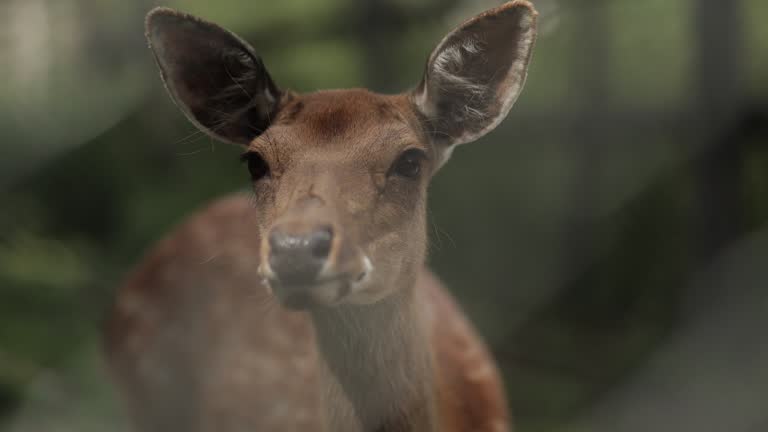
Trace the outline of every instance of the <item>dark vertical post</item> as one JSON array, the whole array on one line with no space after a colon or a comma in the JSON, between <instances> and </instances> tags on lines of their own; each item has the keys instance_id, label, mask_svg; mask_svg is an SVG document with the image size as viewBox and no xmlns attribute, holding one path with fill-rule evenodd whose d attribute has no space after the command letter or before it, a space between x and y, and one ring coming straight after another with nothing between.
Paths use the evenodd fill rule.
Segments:
<instances>
[{"instance_id":1,"label":"dark vertical post","mask_svg":"<svg viewBox=\"0 0 768 432\"><path fill-rule=\"evenodd\" d=\"M599 188L595 187L600 182L601 146L605 139L603 118L607 109L609 90L609 41L606 11L606 0L575 1L572 12L576 26L572 45L570 99L575 102L570 108L575 110L569 130L569 137L563 141L568 143L573 153L573 170L571 176L570 196L566 198L569 206L566 210L565 243L565 268L578 269L589 260L593 252L595 229L591 222L597 199L596 192Z\"/></svg>"},{"instance_id":2,"label":"dark vertical post","mask_svg":"<svg viewBox=\"0 0 768 432\"><path fill-rule=\"evenodd\" d=\"M739 117L743 102L743 91L741 87L743 75L743 55L742 2L738 0L697 0L695 8L695 86L694 131L690 135L695 141L691 151L697 152L694 168L695 184L695 209L691 219L694 223L694 264L701 264L707 261L737 235L743 219L740 180L743 145L736 130L740 125Z\"/></svg>"},{"instance_id":3,"label":"dark vertical post","mask_svg":"<svg viewBox=\"0 0 768 432\"><path fill-rule=\"evenodd\" d=\"M390 79L393 65L387 60L392 58L393 54L392 49L393 45L392 41L388 39L387 34L395 13L393 5L385 0L359 0L357 7L357 33L361 41L364 72L365 85L378 91L389 91L391 84Z\"/></svg>"}]
</instances>

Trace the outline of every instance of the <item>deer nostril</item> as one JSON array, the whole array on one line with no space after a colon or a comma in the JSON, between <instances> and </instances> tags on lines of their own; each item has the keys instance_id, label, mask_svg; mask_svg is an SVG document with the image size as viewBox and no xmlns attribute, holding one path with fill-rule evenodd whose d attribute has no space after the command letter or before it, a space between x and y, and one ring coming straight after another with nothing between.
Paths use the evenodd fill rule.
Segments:
<instances>
[{"instance_id":1,"label":"deer nostril","mask_svg":"<svg viewBox=\"0 0 768 432\"><path fill-rule=\"evenodd\" d=\"M329 255L332 243L332 239L333 235L330 227L326 227L309 234L308 245L313 256L318 259L326 259Z\"/></svg>"}]
</instances>

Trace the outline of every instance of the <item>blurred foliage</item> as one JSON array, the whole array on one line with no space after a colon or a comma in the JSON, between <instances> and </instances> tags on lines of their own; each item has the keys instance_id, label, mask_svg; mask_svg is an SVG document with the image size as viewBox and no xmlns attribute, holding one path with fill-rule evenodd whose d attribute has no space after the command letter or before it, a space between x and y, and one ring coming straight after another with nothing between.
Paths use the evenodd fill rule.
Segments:
<instances>
[{"instance_id":1,"label":"blurred foliage","mask_svg":"<svg viewBox=\"0 0 768 432\"><path fill-rule=\"evenodd\" d=\"M491 345L503 369L520 431L561 430L643 366L684 319L691 279L729 244L766 228L768 217L768 150L764 126L768 87L768 4L763 0L740 0L738 28L742 33L737 96L722 125L699 115L698 25L694 9L708 0L538 1L542 29L527 87L508 121L479 143L458 150L430 190L431 263L456 294ZM197 133L166 97L142 37L142 17L155 1L7 0L0 8L0 58L10 60L0 71L0 356L0 430L102 430L116 430L118 412L98 359L98 329L115 287L145 249L195 208L214 197L246 186L246 170L237 163L238 151ZM378 91L396 91L416 84L430 49L462 18L496 3L492 1L283 0L278 2L178 0L170 5L220 23L251 40L280 85L302 91L339 87L369 86ZM733 161L733 187L719 194L706 188L706 161ZM701 220L719 224L721 211L741 215L725 223L723 240L709 251L701 240L717 230L696 228ZM709 156L718 145L727 157Z\"/></svg>"}]
</instances>

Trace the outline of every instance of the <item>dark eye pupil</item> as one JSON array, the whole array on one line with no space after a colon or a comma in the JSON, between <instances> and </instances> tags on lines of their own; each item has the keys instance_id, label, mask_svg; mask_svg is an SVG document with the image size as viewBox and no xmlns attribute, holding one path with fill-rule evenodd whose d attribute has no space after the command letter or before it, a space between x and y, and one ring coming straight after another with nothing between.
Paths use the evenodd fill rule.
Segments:
<instances>
[{"instance_id":1,"label":"dark eye pupil","mask_svg":"<svg viewBox=\"0 0 768 432\"><path fill-rule=\"evenodd\" d=\"M394 168L394 172L398 175L408 178L415 178L420 174L423 155L419 150L409 150L400 156Z\"/></svg>"},{"instance_id":2,"label":"dark eye pupil","mask_svg":"<svg viewBox=\"0 0 768 432\"><path fill-rule=\"evenodd\" d=\"M248 167L251 177L254 181L261 179L269 175L269 167L265 160L258 154L253 152L250 152L243 155L243 160L247 163Z\"/></svg>"}]
</instances>

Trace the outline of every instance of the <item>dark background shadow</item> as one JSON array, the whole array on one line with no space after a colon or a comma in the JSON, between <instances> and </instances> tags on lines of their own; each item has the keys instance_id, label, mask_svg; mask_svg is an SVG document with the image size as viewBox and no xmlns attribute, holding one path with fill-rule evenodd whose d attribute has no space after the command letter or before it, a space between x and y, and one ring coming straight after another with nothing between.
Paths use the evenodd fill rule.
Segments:
<instances>
[{"instance_id":1,"label":"dark background shadow","mask_svg":"<svg viewBox=\"0 0 768 432\"><path fill-rule=\"evenodd\" d=\"M536 0L542 26L527 86L508 120L481 141L459 148L431 188L431 262L487 338L503 370L519 431L762 431L768 429L768 333L768 4L764 0ZM142 18L155 1L7 0L0 4L0 222L0 431L122 430L122 415L101 369L97 331L116 284L149 245L191 211L215 196L247 186L247 172L238 162L238 151L195 132L166 97L143 39ZM256 47L279 84L304 92L322 88L365 86L386 93L415 85L431 47L457 22L498 2L461 0L283 0L279 2L179 0L169 5L206 17L240 33Z\"/></svg>"}]
</instances>

